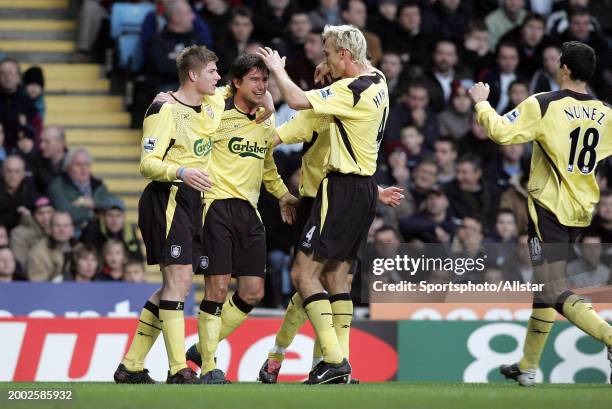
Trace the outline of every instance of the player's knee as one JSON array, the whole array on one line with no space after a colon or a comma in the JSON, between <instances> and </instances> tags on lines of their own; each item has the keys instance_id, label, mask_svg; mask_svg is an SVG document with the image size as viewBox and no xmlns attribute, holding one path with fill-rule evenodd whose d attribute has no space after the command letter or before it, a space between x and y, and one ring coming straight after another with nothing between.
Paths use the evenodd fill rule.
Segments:
<instances>
[{"instance_id":1,"label":"player's knee","mask_svg":"<svg viewBox=\"0 0 612 409\"><path fill-rule=\"evenodd\" d=\"M243 292L239 293L240 298L250 305L255 306L260 303L264 296L264 287L256 287L258 288L253 288Z\"/></svg>"},{"instance_id":2,"label":"player's knee","mask_svg":"<svg viewBox=\"0 0 612 409\"><path fill-rule=\"evenodd\" d=\"M222 303L224 302L227 296L229 284L229 281L223 280L220 275L218 279L207 281L205 287L205 293L206 299Z\"/></svg>"}]
</instances>

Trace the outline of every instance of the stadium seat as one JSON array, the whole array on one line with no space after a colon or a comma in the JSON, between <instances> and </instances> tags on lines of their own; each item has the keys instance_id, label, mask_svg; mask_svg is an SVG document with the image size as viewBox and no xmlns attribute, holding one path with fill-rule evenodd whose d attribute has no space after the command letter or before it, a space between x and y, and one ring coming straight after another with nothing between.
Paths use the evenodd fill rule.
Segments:
<instances>
[{"instance_id":1,"label":"stadium seat","mask_svg":"<svg viewBox=\"0 0 612 409\"><path fill-rule=\"evenodd\" d=\"M145 17L149 12L154 10L155 6L150 3L116 3L112 6L111 17L111 36L115 43L118 56L117 67L132 72L137 72L141 67L143 63L143 55L139 40L142 23Z\"/></svg>"}]
</instances>

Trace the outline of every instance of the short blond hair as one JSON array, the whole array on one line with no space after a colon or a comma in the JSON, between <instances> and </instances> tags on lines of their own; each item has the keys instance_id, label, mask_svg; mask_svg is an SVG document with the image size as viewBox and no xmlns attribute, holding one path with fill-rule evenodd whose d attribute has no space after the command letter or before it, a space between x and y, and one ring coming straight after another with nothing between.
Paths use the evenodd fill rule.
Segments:
<instances>
[{"instance_id":1,"label":"short blond hair","mask_svg":"<svg viewBox=\"0 0 612 409\"><path fill-rule=\"evenodd\" d=\"M336 26L330 25L326 25L323 32L323 38L325 42L328 39L334 42L336 50L345 49L351 52L354 61L360 64L367 64L367 46L365 38L362 32L356 27L352 25L342 25Z\"/></svg>"},{"instance_id":2,"label":"short blond hair","mask_svg":"<svg viewBox=\"0 0 612 409\"><path fill-rule=\"evenodd\" d=\"M205 46L193 45L182 50L176 59L179 81L180 84L184 84L189 78L189 72L194 71L199 73L209 62L216 62L219 60L216 54Z\"/></svg>"}]
</instances>

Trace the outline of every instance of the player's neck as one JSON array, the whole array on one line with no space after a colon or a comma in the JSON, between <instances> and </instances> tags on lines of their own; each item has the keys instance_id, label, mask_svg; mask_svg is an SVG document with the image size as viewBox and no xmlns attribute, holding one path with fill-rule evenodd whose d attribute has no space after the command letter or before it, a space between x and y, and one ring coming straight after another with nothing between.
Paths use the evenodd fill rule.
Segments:
<instances>
[{"instance_id":1,"label":"player's neck","mask_svg":"<svg viewBox=\"0 0 612 409\"><path fill-rule=\"evenodd\" d=\"M346 68L344 72L343 78L348 78L357 77L361 75L368 74L369 74L370 70L366 65L355 63L351 63L353 64L347 64Z\"/></svg>"},{"instance_id":2,"label":"player's neck","mask_svg":"<svg viewBox=\"0 0 612 409\"><path fill-rule=\"evenodd\" d=\"M562 81L560 85L560 88L572 91L579 93L588 94L587 88L587 84L585 82L579 81L573 81L569 80L571 81Z\"/></svg>"},{"instance_id":3,"label":"player's neck","mask_svg":"<svg viewBox=\"0 0 612 409\"><path fill-rule=\"evenodd\" d=\"M234 97L234 104L238 110L244 113L249 113L256 107L249 103L248 102L239 92L237 92Z\"/></svg>"},{"instance_id":4,"label":"player's neck","mask_svg":"<svg viewBox=\"0 0 612 409\"><path fill-rule=\"evenodd\" d=\"M183 86L181 86L177 92L173 94L178 100L184 104L192 106L197 106L201 105L204 97L205 96L197 92L194 88Z\"/></svg>"}]
</instances>

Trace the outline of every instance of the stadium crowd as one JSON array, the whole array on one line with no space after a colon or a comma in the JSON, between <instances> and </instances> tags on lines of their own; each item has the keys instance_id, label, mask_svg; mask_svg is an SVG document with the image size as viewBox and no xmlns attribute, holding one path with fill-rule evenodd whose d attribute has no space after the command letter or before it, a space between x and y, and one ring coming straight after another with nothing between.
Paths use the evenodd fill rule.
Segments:
<instances>
[{"instance_id":1,"label":"stadium crowd","mask_svg":"<svg viewBox=\"0 0 612 409\"><path fill-rule=\"evenodd\" d=\"M446 243L457 252L476 252L488 243L518 244L507 254L500 254L488 268L486 280L517 279L530 282L532 274L526 248L527 206L527 183L531 146L497 146L477 123L467 89L478 80L491 85L490 103L500 114L510 111L532 93L558 90L555 75L562 41L580 40L597 51L598 65L589 91L609 104L612 98L612 3L608 0L426 0L416 1L378 0L322 1L253 0L162 0L144 17L137 52L142 52L143 64L132 76L142 78L142 87L136 87L131 111L141 116L156 92L179 88L175 60L177 53L191 44L204 44L219 54L219 73L225 77L230 63L239 55L268 45L287 57L287 69L292 79L304 89L321 86L314 83L315 66L324 60L321 32L325 24L351 24L361 29L367 40L369 58L386 75L391 103L376 178L382 186L395 185L405 189L406 200L396 209L381 207L370 230L369 241L375 244L422 243ZM108 192L102 181L91 176L91 156L84 149L66 146L61 126L44 126L44 82L41 69L31 68L21 76L17 62L6 59L0 66L0 159L3 163L0 190L0 280L143 280L142 256L136 227L125 223L125 205ZM278 305L292 294L289 273L293 231L281 222L276 200L263 190L259 207L267 232L271 305ZM113 1L83 0L79 19L77 60L96 62L113 41L108 27ZM609 163L600 163L597 174L602 194L592 226L581 240L585 243L612 243L612 180ZM610 252L604 250L578 252L569 269L594 272L576 279L575 286L610 284ZM301 146L279 146L275 152L276 165L291 190L298 191ZM272 78L268 85L276 103L276 126L288 120L294 113L284 102Z\"/></svg>"}]
</instances>

